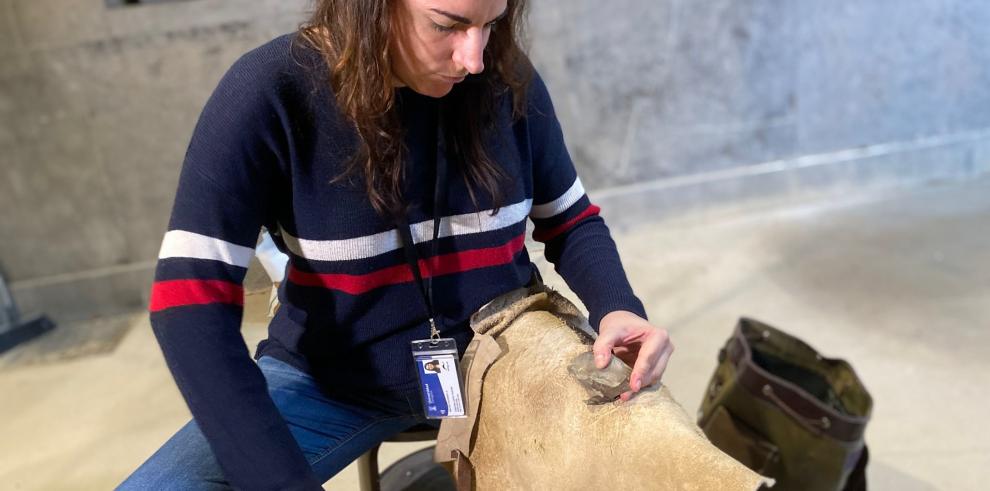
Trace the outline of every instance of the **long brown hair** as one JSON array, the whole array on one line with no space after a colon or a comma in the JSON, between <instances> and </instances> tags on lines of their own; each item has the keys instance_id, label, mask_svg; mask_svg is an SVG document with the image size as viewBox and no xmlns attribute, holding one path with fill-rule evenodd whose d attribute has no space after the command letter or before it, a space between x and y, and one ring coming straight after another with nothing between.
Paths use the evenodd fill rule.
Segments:
<instances>
[{"instance_id":1,"label":"long brown hair","mask_svg":"<svg viewBox=\"0 0 990 491\"><path fill-rule=\"evenodd\" d=\"M339 111L355 126L359 148L338 179L358 175L362 177L371 204L380 215L399 213L403 209L402 184L406 151L403 141L403 131L396 108L390 57L391 27L394 0L318 0L312 17L299 28L303 39L320 52L329 68L330 82ZM517 119L524 115L526 102L525 92L533 71L522 48L526 0L507 0L507 14L492 31L484 53L485 71L458 84L445 98L441 118L448 146L461 170L472 200L477 207L476 188L490 194L496 209L502 204L504 174L485 148L485 136L492 127L498 99L508 91L512 93L512 118Z\"/></svg>"}]
</instances>

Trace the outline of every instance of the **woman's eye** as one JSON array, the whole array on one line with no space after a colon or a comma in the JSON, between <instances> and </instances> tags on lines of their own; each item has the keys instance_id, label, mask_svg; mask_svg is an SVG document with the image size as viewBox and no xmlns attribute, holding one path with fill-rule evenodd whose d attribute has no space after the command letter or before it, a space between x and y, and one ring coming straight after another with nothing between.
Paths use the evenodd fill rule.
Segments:
<instances>
[{"instance_id":1,"label":"woman's eye","mask_svg":"<svg viewBox=\"0 0 990 491\"><path fill-rule=\"evenodd\" d=\"M443 25L435 23L432 23L433 29L439 32L446 33L453 31L455 29L452 27Z\"/></svg>"}]
</instances>

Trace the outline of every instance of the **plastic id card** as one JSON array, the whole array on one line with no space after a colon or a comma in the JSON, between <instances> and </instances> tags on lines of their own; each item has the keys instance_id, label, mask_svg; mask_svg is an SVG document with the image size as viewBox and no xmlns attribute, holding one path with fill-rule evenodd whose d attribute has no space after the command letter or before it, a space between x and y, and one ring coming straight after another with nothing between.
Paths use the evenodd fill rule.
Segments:
<instances>
[{"instance_id":1,"label":"plastic id card","mask_svg":"<svg viewBox=\"0 0 990 491\"><path fill-rule=\"evenodd\" d=\"M435 341L429 339L412 341L412 353L420 383L422 402L425 416L430 419L466 417L458 358L458 352L455 339L449 338L442 338Z\"/></svg>"}]
</instances>

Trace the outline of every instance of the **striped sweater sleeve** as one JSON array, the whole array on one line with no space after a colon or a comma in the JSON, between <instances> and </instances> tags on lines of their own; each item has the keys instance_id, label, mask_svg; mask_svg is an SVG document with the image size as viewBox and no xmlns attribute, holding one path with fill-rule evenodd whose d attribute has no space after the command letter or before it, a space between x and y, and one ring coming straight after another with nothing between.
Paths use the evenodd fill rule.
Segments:
<instances>
[{"instance_id":1,"label":"striped sweater sleeve","mask_svg":"<svg viewBox=\"0 0 990 491\"><path fill-rule=\"evenodd\" d=\"M259 59L244 57L226 74L205 107L197 124L183 165L168 230L161 247L149 305L152 328L179 389L231 485L238 489L321 489L301 451L269 395L263 375L252 359L240 331L243 300L242 284L270 199L268 187L278 154L272 135L278 127L277 112L271 109L272 100L257 77Z\"/></svg>"},{"instance_id":2,"label":"striped sweater sleeve","mask_svg":"<svg viewBox=\"0 0 990 491\"><path fill-rule=\"evenodd\" d=\"M529 88L529 111L527 115L530 131L530 149L533 161L533 205L530 217L534 224L533 238L545 244L545 256L587 307L591 326L597 331L602 317L615 310L627 310L646 318L645 310L641 302L634 294L627 278L608 228L599 214L599 207L591 203L567 151L548 91L542 79L537 74Z\"/></svg>"}]
</instances>

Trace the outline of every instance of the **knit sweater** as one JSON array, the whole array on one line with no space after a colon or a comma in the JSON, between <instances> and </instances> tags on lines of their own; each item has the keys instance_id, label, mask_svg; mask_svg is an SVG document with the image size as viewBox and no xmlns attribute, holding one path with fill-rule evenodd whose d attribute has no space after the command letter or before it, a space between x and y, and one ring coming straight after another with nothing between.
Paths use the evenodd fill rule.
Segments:
<instances>
[{"instance_id":1,"label":"knit sweater","mask_svg":"<svg viewBox=\"0 0 990 491\"><path fill-rule=\"evenodd\" d=\"M284 35L248 53L230 68L207 103L196 126L183 165L169 226L161 247L150 303L152 327L178 386L231 484L242 489L315 489L319 486L267 391L265 382L240 333L243 299L242 283L262 225L270 231L277 246L291 258L279 293L281 307L270 323L269 337L258 346L256 356L269 355L296 366L334 390L391 393L415 390L417 383L408 343L429 336L426 306L405 257L394 220L382 217L372 208L360 178L336 179L358 147L354 127L337 111L322 58L295 35ZM462 351L471 339L468 317L488 300L527 283L533 270L524 242L528 218L534 225L533 239L545 243L545 255L588 308L593 328L606 313L624 309L646 316L642 305L632 292L607 228L590 202L568 155L545 83L536 75L528 90L528 109L523 119L511 119L511 95L501 98L488 151L508 179L501 208L481 191L472 202L457 162L450 162L447 199L441 214L437 254L431 257L438 101L402 87L396 94L407 150L403 200L411 205L408 217L419 254L421 275L431 279L443 337L455 337Z\"/></svg>"}]
</instances>

